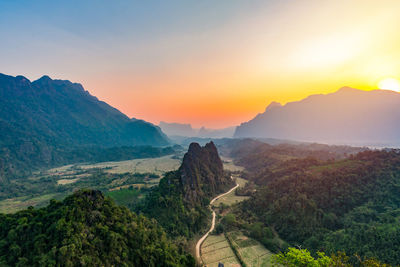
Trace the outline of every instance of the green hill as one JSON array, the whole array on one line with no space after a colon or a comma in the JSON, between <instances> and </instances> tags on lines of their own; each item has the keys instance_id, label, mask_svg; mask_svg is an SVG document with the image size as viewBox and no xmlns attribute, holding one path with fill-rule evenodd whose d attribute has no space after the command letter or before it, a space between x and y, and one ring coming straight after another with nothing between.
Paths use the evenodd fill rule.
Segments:
<instances>
[{"instance_id":1,"label":"green hill","mask_svg":"<svg viewBox=\"0 0 400 267\"><path fill-rule=\"evenodd\" d=\"M46 207L39 209L29 209L14 214L6 215L0 214L0 266L7 266L195 266L193 257L180 251L176 246L171 243L162 229L154 220L150 220L142 216L138 216L124 207L116 206L112 200L104 197L100 191L86 190L77 192L61 202L53 201Z\"/></svg>"}]
</instances>

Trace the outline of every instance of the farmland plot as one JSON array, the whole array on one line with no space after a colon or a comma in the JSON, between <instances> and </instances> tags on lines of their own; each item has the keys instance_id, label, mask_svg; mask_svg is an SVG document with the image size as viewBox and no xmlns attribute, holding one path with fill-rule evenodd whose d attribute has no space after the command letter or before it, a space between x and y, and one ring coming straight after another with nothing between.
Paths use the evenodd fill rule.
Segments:
<instances>
[{"instance_id":1,"label":"farmland plot","mask_svg":"<svg viewBox=\"0 0 400 267\"><path fill-rule=\"evenodd\" d=\"M237 232L228 233L232 240L237 246L242 259L246 264L248 266L258 267L265 266L271 266L271 259L272 253L263 246L262 244L255 240L243 235L241 232L237 231Z\"/></svg>"},{"instance_id":2,"label":"farmland plot","mask_svg":"<svg viewBox=\"0 0 400 267\"><path fill-rule=\"evenodd\" d=\"M201 248L201 257L205 265L211 267L218 266L218 263L222 263L228 267L233 267L240 266L239 262L238 262L234 253L230 247L224 235L209 235L202 245Z\"/></svg>"}]
</instances>

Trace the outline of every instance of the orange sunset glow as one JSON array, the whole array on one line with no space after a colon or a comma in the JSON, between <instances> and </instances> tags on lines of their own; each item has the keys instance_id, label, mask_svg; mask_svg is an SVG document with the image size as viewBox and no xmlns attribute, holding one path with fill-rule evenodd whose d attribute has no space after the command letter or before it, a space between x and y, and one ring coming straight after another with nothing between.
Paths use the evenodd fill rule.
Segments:
<instances>
[{"instance_id":1,"label":"orange sunset glow","mask_svg":"<svg viewBox=\"0 0 400 267\"><path fill-rule=\"evenodd\" d=\"M27 77L34 79L45 73L54 78L63 78L82 83L86 90L132 117L143 119L157 124L161 121L189 123L196 127L204 126L218 128L237 125L263 111L271 101L285 103L302 99L312 94L333 92L344 86L368 90L380 88L378 83L388 77L400 79L400 37L398 33L400 1L323 1L281 1L255 2L249 6L236 1L230 7L221 2L189 7L181 6L158 7L155 11L160 17L157 24L141 17L133 19L121 13L119 19L111 11L100 18L91 17L88 6L76 11L81 20L91 19L89 24L62 24L62 20L53 25L51 20L38 19L32 24L42 26L40 33L33 27L29 55L18 53L18 47L13 47L0 63L10 68L24 66ZM107 32L96 33L98 27L105 27ZM39 42L34 39L36 33L45 39ZM45 51L53 51L52 57L43 56ZM13 27L18 33L21 23L16 23ZM72 47L57 54L58 48ZM174 8L185 10L177 15ZM128 7L115 6L116 11Z\"/></svg>"}]
</instances>

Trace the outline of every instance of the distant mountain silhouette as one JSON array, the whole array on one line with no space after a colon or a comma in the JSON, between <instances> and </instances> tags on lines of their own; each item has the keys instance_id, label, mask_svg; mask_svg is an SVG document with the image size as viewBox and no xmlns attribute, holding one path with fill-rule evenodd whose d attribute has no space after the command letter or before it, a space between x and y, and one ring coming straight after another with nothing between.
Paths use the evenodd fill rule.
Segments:
<instances>
[{"instance_id":1,"label":"distant mountain silhouette","mask_svg":"<svg viewBox=\"0 0 400 267\"><path fill-rule=\"evenodd\" d=\"M175 123L171 123L160 121L159 126L162 130L165 133L169 136L185 136L192 137L197 135L197 130L193 129L191 125L192 124Z\"/></svg>"},{"instance_id":2,"label":"distant mountain silhouette","mask_svg":"<svg viewBox=\"0 0 400 267\"><path fill-rule=\"evenodd\" d=\"M229 127L220 129L211 129L203 127L200 128L198 132L197 137L206 138L229 138L233 137L234 131L235 133L236 126L231 126L233 127Z\"/></svg>"},{"instance_id":3,"label":"distant mountain silhouette","mask_svg":"<svg viewBox=\"0 0 400 267\"><path fill-rule=\"evenodd\" d=\"M45 76L33 82L22 76L14 77L0 74L0 178L8 173L15 173L25 167L42 166L46 163L54 162L55 155L62 149L80 146L95 146L108 147L146 145L163 146L168 144L168 139L159 128L147 122L141 120L131 119L119 111L91 95L79 84L63 80L53 80Z\"/></svg>"},{"instance_id":4,"label":"distant mountain silhouette","mask_svg":"<svg viewBox=\"0 0 400 267\"><path fill-rule=\"evenodd\" d=\"M238 126L234 136L238 138L248 137L288 139L292 140L318 142L372 145L400 145L400 94L394 91L382 90L365 91L347 87L343 87L335 93L328 94L312 95L300 101L288 103L283 106L275 102L271 103L262 114L258 114L255 118Z\"/></svg>"},{"instance_id":5,"label":"distant mountain silhouette","mask_svg":"<svg viewBox=\"0 0 400 267\"><path fill-rule=\"evenodd\" d=\"M204 127L198 128L192 128L191 124L173 123L164 122L162 121L159 125L163 132L167 134L168 136L175 137L179 136L184 137L190 137L213 138L218 138L233 137L234 132L236 127L230 127L219 129L212 129Z\"/></svg>"}]
</instances>

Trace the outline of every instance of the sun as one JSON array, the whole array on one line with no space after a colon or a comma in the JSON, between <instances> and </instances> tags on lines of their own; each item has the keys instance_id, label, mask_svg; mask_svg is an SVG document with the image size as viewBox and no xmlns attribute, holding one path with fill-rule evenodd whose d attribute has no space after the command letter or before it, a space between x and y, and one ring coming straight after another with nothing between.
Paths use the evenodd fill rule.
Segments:
<instances>
[{"instance_id":1,"label":"sun","mask_svg":"<svg viewBox=\"0 0 400 267\"><path fill-rule=\"evenodd\" d=\"M379 89L383 89L390 90L398 92L400 92L400 84L398 80L394 78L386 78L382 80L381 80L378 85Z\"/></svg>"}]
</instances>

